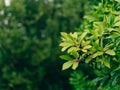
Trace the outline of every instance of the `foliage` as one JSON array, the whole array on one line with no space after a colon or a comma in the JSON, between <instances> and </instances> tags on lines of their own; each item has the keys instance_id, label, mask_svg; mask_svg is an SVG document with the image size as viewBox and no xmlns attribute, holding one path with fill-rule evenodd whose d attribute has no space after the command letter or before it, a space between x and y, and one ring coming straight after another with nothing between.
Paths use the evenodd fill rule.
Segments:
<instances>
[{"instance_id":1,"label":"foliage","mask_svg":"<svg viewBox=\"0 0 120 90\"><path fill-rule=\"evenodd\" d=\"M84 4L85 4L87 0L37 0L10 0L11 2L9 7L4 4L4 0L0 0L0 73L1 71L0 78L0 90L34 90L47 90L60 90L69 89L70 87L67 82L69 74L65 72L65 73L60 72L60 70L61 62L59 62L59 58L60 52L58 45L60 36L59 32L64 31L66 32L73 31L75 27L79 27L81 23L82 17L84 13Z\"/></svg>"},{"instance_id":2,"label":"foliage","mask_svg":"<svg viewBox=\"0 0 120 90\"><path fill-rule=\"evenodd\" d=\"M60 44L61 47L62 45L62 51L67 51L67 54L69 55L65 55L61 56L61 58L68 61L64 63L62 69L64 70L70 68L72 65L72 69L76 70L75 69L80 65L77 64L84 63L94 68L94 72L97 76L96 77L91 83L92 84L96 84L97 88L98 89L102 90L105 88L111 90L112 86L113 87L117 89L120 87L120 74L118 71L120 70L119 65L120 67L120 60L119 56L120 50L120 11L119 13L120 7L119 9L120 4L119 0L103 0L100 2L97 3L99 4L91 6L90 11L86 13L86 14L84 17L84 21L80 28L78 30L80 31L68 34L64 32L61 33L62 37L62 41ZM81 89L79 88L80 89L75 89L77 90ZM111 88L107 88L110 87L111 87Z\"/></svg>"}]
</instances>

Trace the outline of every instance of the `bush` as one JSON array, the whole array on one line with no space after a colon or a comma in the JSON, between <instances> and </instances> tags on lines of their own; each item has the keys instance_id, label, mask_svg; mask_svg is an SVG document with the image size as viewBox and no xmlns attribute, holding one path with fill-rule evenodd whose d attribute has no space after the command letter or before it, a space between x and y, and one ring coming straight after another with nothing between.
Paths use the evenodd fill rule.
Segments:
<instances>
[{"instance_id":1,"label":"bush","mask_svg":"<svg viewBox=\"0 0 120 90\"><path fill-rule=\"evenodd\" d=\"M118 89L120 86L120 72L119 74L120 68L120 60L119 56L120 50L119 44L120 46L120 12L119 14L120 7L119 9L120 2L117 0L102 0L101 2L97 2L99 3L92 6L91 5L90 11L86 13L86 14L84 17L84 21L80 28L79 27L78 32L70 33L68 34L64 32L61 33L62 37L62 41L60 44L61 47L62 45L62 51L68 51L66 52L70 55L65 55L59 56L63 59L68 61L64 63L62 69L64 70L69 68L70 67L75 70L79 65L79 64L84 63L92 67L94 71L93 75L95 76L96 74L96 77L91 81L89 86L94 86L94 88L102 90L111 90L113 89L118 90ZM75 90L81 90L82 86L80 87ZM80 75L82 79L83 76L84 75ZM77 79L75 76L74 79Z\"/></svg>"}]
</instances>

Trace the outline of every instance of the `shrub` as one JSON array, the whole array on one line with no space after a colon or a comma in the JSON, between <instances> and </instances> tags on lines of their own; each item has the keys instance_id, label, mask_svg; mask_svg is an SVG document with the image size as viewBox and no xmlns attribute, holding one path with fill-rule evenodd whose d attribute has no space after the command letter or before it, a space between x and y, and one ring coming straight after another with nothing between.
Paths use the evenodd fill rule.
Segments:
<instances>
[{"instance_id":1,"label":"shrub","mask_svg":"<svg viewBox=\"0 0 120 90\"><path fill-rule=\"evenodd\" d=\"M120 72L119 74L120 68L120 54L119 56L120 50L120 11L119 13L120 7L119 9L120 1L118 0L102 0L102 1L97 3L97 5L95 5L91 6L90 11L86 13L86 14L84 17L84 21L80 28L79 27L78 32L70 33L68 34L64 32L61 33L62 37L62 41L60 44L61 47L62 45L62 51L67 51L67 54L69 55L63 55L59 57L63 59L68 61L63 64L62 70L68 69L70 67L75 70L79 65L79 64L84 63L94 68L94 73L96 74L96 78L92 80L91 85L94 84L94 87L95 85L97 89L107 89L111 90L111 88L115 88L115 90L117 90L120 86ZM75 89L77 90L81 90L80 87L79 89Z\"/></svg>"}]
</instances>

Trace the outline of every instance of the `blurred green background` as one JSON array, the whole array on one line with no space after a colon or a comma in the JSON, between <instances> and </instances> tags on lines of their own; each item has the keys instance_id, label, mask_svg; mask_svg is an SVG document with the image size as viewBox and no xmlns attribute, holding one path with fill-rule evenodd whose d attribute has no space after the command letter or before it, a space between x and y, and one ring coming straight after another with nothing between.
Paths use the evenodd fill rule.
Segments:
<instances>
[{"instance_id":1,"label":"blurred green background","mask_svg":"<svg viewBox=\"0 0 120 90\"><path fill-rule=\"evenodd\" d=\"M61 53L59 45L60 39L60 32L73 32L78 28L79 28L82 22L82 18L85 13L87 12L87 8L89 8L89 4L88 0L0 0L0 90L73 90L73 87L69 84L70 70L65 71L61 71L61 69L63 62L59 57ZM95 2L95 0L90 0L93 2ZM82 78L81 75L80 78Z\"/></svg>"}]
</instances>

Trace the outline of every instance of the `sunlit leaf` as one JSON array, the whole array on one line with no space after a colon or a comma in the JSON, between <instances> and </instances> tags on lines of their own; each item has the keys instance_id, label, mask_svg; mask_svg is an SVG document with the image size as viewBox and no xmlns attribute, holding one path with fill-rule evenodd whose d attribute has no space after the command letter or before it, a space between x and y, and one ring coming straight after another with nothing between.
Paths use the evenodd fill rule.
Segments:
<instances>
[{"instance_id":1,"label":"sunlit leaf","mask_svg":"<svg viewBox=\"0 0 120 90\"><path fill-rule=\"evenodd\" d=\"M83 32L79 38L79 43L81 43L81 42L87 34L89 32L86 31L84 32Z\"/></svg>"},{"instance_id":2,"label":"sunlit leaf","mask_svg":"<svg viewBox=\"0 0 120 90\"><path fill-rule=\"evenodd\" d=\"M73 51L78 51L80 49L76 47L72 47L68 49L68 53L69 53Z\"/></svg>"},{"instance_id":3,"label":"sunlit leaf","mask_svg":"<svg viewBox=\"0 0 120 90\"><path fill-rule=\"evenodd\" d=\"M82 40L81 44L82 42L82 46L86 46L86 45L90 44L90 41L86 41Z\"/></svg>"},{"instance_id":4,"label":"sunlit leaf","mask_svg":"<svg viewBox=\"0 0 120 90\"><path fill-rule=\"evenodd\" d=\"M78 35L78 33L76 32L72 33L74 34L70 33L71 36L77 39Z\"/></svg>"},{"instance_id":5,"label":"sunlit leaf","mask_svg":"<svg viewBox=\"0 0 120 90\"><path fill-rule=\"evenodd\" d=\"M63 70L67 69L72 66L73 62L71 61L67 61L69 62L65 62L62 67L62 71Z\"/></svg>"},{"instance_id":6,"label":"sunlit leaf","mask_svg":"<svg viewBox=\"0 0 120 90\"><path fill-rule=\"evenodd\" d=\"M67 47L63 47L61 51L65 51L69 46L65 46Z\"/></svg>"},{"instance_id":7,"label":"sunlit leaf","mask_svg":"<svg viewBox=\"0 0 120 90\"><path fill-rule=\"evenodd\" d=\"M120 0L114 0L116 1L120 3Z\"/></svg>"},{"instance_id":8,"label":"sunlit leaf","mask_svg":"<svg viewBox=\"0 0 120 90\"><path fill-rule=\"evenodd\" d=\"M82 49L83 52L87 52L87 50L86 49Z\"/></svg>"},{"instance_id":9,"label":"sunlit leaf","mask_svg":"<svg viewBox=\"0 0 120 90\"><path fill-rule=\"evenodd\" d=\"M93 46L90 45L88 45L83 48L84 49L89 49Z\"/></svg>"},{"instance_id":10,"label":"sunlit leaf","mask_svg":"<svg viewBox=\"0 0 120 90\"><path fill-rule=\"evenodd\" d=\"M109 55L115 55L115 54L114 50L107 50L105 53Z\"/></svg>"},{"instance_id":11,"label":"sunlit leaf","mask_svg":"<svg viewBox=\"0 0 120 90\"><path fill-rule=\"evenodd\" d=\"M61 36L66 39L63 40L67 39L66 40L73 42L71 41L73 41L73 37L71 35L64 32L61 32Z\"/></svg>"},{"instance_id":12,"label":"sunlit leaf","mask_svg":"<svg viewBox=\"0 0 120 90\"><path fill-rule=\"evenodd\" d=\"M67 42L68 43L64 42L66 43L62 43L58 46L64 46L62 47L67 46L72 46L74 44L70 43Z\"/></svg>"},{"instance_id":13,"label":"sunlit leaf","mask_svg":"<svg viewBox=\"0 0 120 90\"><path fill-rule=\"evenodd\" d=\"M67 33L63 32L61 32L62 37L67 38Z\"/></svg>"},{"instance_id":14,"label":"sunlit leaf","mask_svg":"<svg viewBox=\"0 0 120 90\"><path fill-rule=\"evenodd\" d=\"M78 67L79 63L80 62L74 62L72 68L74 70Z\"/></svg>"}]
</instances>

